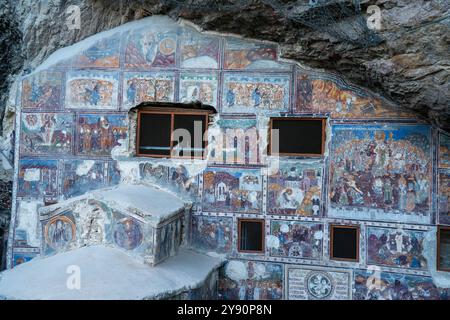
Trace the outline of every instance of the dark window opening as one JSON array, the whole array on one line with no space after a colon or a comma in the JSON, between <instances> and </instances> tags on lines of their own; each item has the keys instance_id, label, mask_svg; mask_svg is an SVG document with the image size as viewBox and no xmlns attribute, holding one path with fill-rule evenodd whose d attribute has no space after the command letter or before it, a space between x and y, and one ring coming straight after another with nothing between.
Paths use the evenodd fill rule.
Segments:
<instances>
[{"instance_id":1,"label":"dark window opening","mask_svg":"<svg viewBox=\"0 0 450 320\"><path fill-rule=\"evenodd\" d=\"M437 269L441 271L450 271L450 227L438 227L437 242L438 247L437 248Z\"/></svg>"},{"instance_id":2,"label":"dark window opening","mask_svg":"<svg viewBox=\"0 0 450 320\"><path fill-rule=\"evenodd\" d=\"M292 118L286 117L284 118L271 118L270 123L270 137L269 154L275 155L298 156L322 156L324 152L325 132L326 119L306 118ZM277 146L276 135L274 129L278 129L278 149Z\"/></svg>"},{"instance_id":3,"label":"dark window opening","mask_svg":"<svg viewBox=\"0 0 450 320\"><path fill-rule=\"evenodd\" d=\"M138 156L161 157L190 158L204 158L207 145L206 134L211 110L190 109L176 108L160 108L152 107L143 109L138 111L136 151Z\"/></svg>"},{"instance_id":4,"label":"dark window opening","mask_svg":"<svg viewBox=\"0 0 450 320\"><path fill-rule=\"evenodd\" d=\"M238 250L242 252L264 253L264 220L252 220L242 219L238 221L238 231L239 236L238 243Z\"/></svg>"},{"instance_id":5,"label":"dark window opening","mask_svg":"<svg viewBox=\"0 0 450 320\"><path fill-rule=\"evenodd\" d=\"M331 235L330 237L331 241L330 245L331 251L330 258L334 260L354 261L355 262L359 261L359 227L355 226L345 226L331 225Z\"/></svg>"}]
</instances>

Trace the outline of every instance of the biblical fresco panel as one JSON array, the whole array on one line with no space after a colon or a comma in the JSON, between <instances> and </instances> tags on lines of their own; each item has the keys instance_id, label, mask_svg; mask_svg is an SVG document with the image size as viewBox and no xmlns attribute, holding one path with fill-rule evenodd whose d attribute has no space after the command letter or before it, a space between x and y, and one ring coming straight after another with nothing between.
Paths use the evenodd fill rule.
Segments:
<instances>
[{"instance_id":1,"label":"biblical fresco panel","mask_svg":"<svg viewBox=\"0 0 450 320\"><path fill-rule=\"evenodd\" d=\"M430 152L431 141L430 134L430 127L425 125L357 125L335 125L332 129L330 172L330 191L331 217L343 213L353 217L388 220L396 220L403 219L423 223L429 222L430 199L432 164ZM343 210L365 208L354 213Z\"/></svg>"},{"instance_id":2,"label":"biblical fresco panel","mask_svg":"<svg viewBox=\"0 0 450 320\"><path fill-rule=\"evenodd\" d=\"M218 37L202 35L197 32L190 32L188 31L183 33L181 44L181 68L208 69L218 69L219 65L219 54L220 38Z\"/></svg>"},{"instance_id":3,"label":"biblical fresco panel","mask_svg":"<svg viewBox=\"0 0 450 320\"><path fill-rule=\"evenodd\" d=\"M117 115L83 114L78 117L77 129L78 139L77 150L78 154L100 156L106 156L110 155L113 148L124 143L128 133L127 118L125 115Z\"/></svg>"},{"instance_id":4,"label":"biblical fresco panel","mask_svg":"<svg viewBox=\"0 0 450 320\"><path fill-rule=\"evenodd\" d=\"M332 118L409 118L413 117L409 113L394 109L394 107L388 106L381 100L359 90L357 88L349 89L346 85L335 80L327 79L302 73L297 76L297 99L294 112L299 113L326 113L330 114Z\"/></svg>"},{"instance_id":5,"label":"biblical fresco panel","mask_svg":"<svg viewBox=\"0 0 450 320\"><path fill-rule=\"evenodd\" d=\"M289 110L290 90L290 75L286 74L282 75L264 74L245 75L237 73L232 74L225 74L224 77L222 95L222 113L258 113L263 112L267 113L274 112L286 112Z\"/></svg>"},{"instance_id":6,"label":"biblical fresco panel","mask_svg":"<svg viewBox=\"0 0 450 320\"><path fill-rule=\"evenodd\" d=\"M260 164L262 150L258 132L256 119L252 118L245 119L241 118L220 118L217 122L220 127L221 133L220 135L212 135L211 139L210 150L210 156L209 160L213 163L240 164Z\"/></svg>"},{"instance_id":7,"label":"biblical fresco panel","mask_svg":"<svg viewBox=\"0 0 450 320\"><path fill-rule=\"evenodd\" d=\"M442 224L450 225L450 171L443 171L438 173L438 203L439 219L439 223Z\"/></svg>"},{"instance_id":8,"label":"biblical fresco panel","mask_svg":"<svg viewBox=\"0 0 450 320\"><path fill-rule=\"evenodd\" d=\"M217 100L218 76L215 74L182 73L180 80L180 102L192 102L199 101L203 103L217 108Z\"/></svg>"},{"instance_id":9,"label":"biblical fresco panel","mask_svg":"<svg viewBox=\"0 0 450 320\"><path fill-rule=\"evenodd\" d=\"M355 291L353 297L354 300L449 300L450 289L442 289L435 286L431 277L418 276L384 272L376 273L364 270L354 270Z\"/></svg>"},{"instance_id":10,"label":"biblical fresco panel","mask_svg":"<svg viewBox=\"0 0 450 320\"><path fill-rule=\"evenodd\" d=\"M371 227L367 227L367 237L368 241L367 246L367 263L372 264L393 267L427 270L427 262L423 254L424 247L423 244L425 235L425 231L420 231L401 229Z\"/></svg>"},{"instance_id":11,"label":"biblical fresco panel","mask_svg":"<svg viewBox=\"0 0 450 320\"><path fill-rule=\"evenodd\" d=\"M203 211L210 211L238 212L253 213L257 213L261 211L262 205L262 178L260 169L219 168L208 168L203 175Z\"/></svg>"},{"instance_id":12,"label":"biblical fresco panel","mask_svg":"<svg viewBox=\"0 0 450 320\"><path fill-rule=\"evenodd\" d=\"M249 70L256 69L289 69L291 65L283 63L277 61L277 45L275 44L251 42L249 41L228 37L225 42L225 51L224 58L225 56L224 68L230 70L238 70L245 69Z\"/></svg>"},{"instance_id":13,"label":"biblical fresco panel","mask_svg":"<svg viewBox=\"0 0 450 320\"><path fill-rule=\"evenodd\" d=\"M18 189L17 196L24 197L31 197L35 198L45 196L56 197L58 192L57 164L57 160L25 159L21 159L19 162Z\"/></svg>"},{"instance_id":14,"label":"biblical fresco panel","mask_svg":"<svg viewBox=\"0 0 450 320\"><path fill-rule=\"evenodd\" d=\"M138 73L124 73L123 105L128 108L133 107L143 102L174 102L174 96L175 78L174 73L167 73L160 72L156 73L144 72Z\"/></svg>"},{"instance_id":15,"label":"biblical fresco panel","mask_svg":"<svg viewBox=\"0 0 450 320\"><path fill-rule=\"evenodd\" d=\"M21 124L20 149L21 154L27 154L31 155L42 154L68 154L72 153L73 124L74 118L73 114L53 113L22 113Z\"/></svg>"},{"instance_id":16,"label":"biblical fresco panel","mask_svg":"<svg viewBox=\"0 0 450 320\"><path fill-rule=\"evenodd\" d=\"M125 67L130 68L135 68L148 69L153 67L158 68L172 68L176 66L177 35L175 30L168 30L165 32L160 32L153 30L137 30L129 33L125 50Z\"/></svg>"},{"instance_id":17,"label":"biblical fresco panel","mask_svg":"<svg viewBox=\"0 0 450 320\"><path fill-rule=\"evenodd\" d=\"M290 258L313 259L322 259L323 249L323 224L312 222L289 221L279 220L271 220L270 233L266 240L266 245L268 248L271 256Z\"/></svg>"},{"instance_id":18,"label":"biblical fresco panel","mask_svg":"<svg viewBox=\"0 0 450 320\"><path fill-rule=\"evenodd\" d=\"M76 228L75 219L71 210L68 210L56 216L55 216L48 220L43 222L43 226L44 248L43 250L44 254L49 254L65 250L70 248L74 243L76 239Z\"/></svg>"},{"instance_id":19,"label":"biblical fresco panel","mask_svg":"<svg viewBox=\"0 0 450 320\"><path fill-rule=\"evenodd\" d=\"M69 109L117 109L118 103L118 73L95 71L72 71L68 73L66 85L66 102L65 107Z\"/></svg>"},{"instance_id":20,"label":"biblical fresco panel","mask_svg":"<svg viewBox=\"0 0 450 320\"><path fill-rule=\"evenodd\" d=\"M42 72L26 77L22 82L22 109L60 109L61 105L62 79L62 74L59 72Z\"/></svg>"},{"instance_id":21,"label":"biblical fresco panel","mask_svg":"<svg viewBox=\"0 0 450 320\"><path fill-rule=\"evenodd\" d=\"M218 294L219 299L226 300L281 300L283 297L283 268L280 264L256 262L252 261L242 261L232 260L227 262L225 266L220 271L219 277Z\"/></svg>"},{"instance_id":22,"label":"biblical fresco panel","mask_svg":"<svg viewBox=\"0 0 450 320\"><path fill-rule=\"evenodd\" d=\"M233 237L232 239L233 220L232 218L220 217L193 216L192 221L192 241L196 248L207 251L214 251L220 253L227 253L231 251Z\"/></svg>"},{"instance_id":23,"label":"biblical fresco panel","mask_svg":"<svg viewBox=\"0 0 450 320\"><path fill-rule=\"evenodd\" d=\"M307 216L319 216L321 207L322 167L322 163L303 163L297 161L293 162L279 162L278 169L269 173L268 182L268 213L273 214L291 214Z\"/></svg>"},{"instance_id":24,"label":"biblical fresco panel","mask_svg":"<svg viewBox=\"0 0 450 320\"><path fill-rule=\"evenodd\" d=\"M119 68L120 46L120 40L121 42L120 34L112 37L102 39L98 41L92 46L85 50L80 54L75 57L73 64L75 67L82 68L98 67L99 68Z\"/></svg>"}]
</instances>

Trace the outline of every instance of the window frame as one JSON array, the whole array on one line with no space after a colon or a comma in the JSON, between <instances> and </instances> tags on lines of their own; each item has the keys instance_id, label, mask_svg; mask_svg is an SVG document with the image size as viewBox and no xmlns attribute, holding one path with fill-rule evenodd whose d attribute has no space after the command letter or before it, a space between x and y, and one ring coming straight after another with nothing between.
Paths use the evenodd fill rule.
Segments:
<instances>
[{"instance_id":1,"label":"window frame","mask_svg":"<svg viewBox=\"0 0 450 320\"><path fill-rule=\"evenodd\" d=\"M356 262L357 264L360 260L360 226L358 225L348 225L334 224L330 224L330 256L330 260L337 261L352 262ZM354 259L344 258L334 257L334 229L336 228L351 229L355 229L356 231L356 258Z\"/></svg>"},{"instance_id":2,"label":"window frame","mask_svg":"<svg viewBox=\"0 0 450 320\"><path fill-rule=\"evenodd\" d=\"M325 152L326 132L326 124L327 118L317 117L271 117L270 119L268 137L269 141L268 142L268 155L283 156L292 156L311 157L318 158L323 157ZM272 141L273 120L282 121L288 120L305 121L322 121L322 134L321 153L317 154L311 153L272 153Z\"/></svg>"},{"instance_id":3,"label":"window frame","mask_svg":"<svg viewBox=\"0 0 450 320\"><path fill-rule=\"evenodd\" d=\"M436 267L437 271L446 272L450 272L450 268L446 269L447 268L441 268L440 266L440 262L441 244L441 230L450 231L450 226L446 226L438 225L437 230L437 246L436 263Z\"/></svg>"},{"instance_id":4,"label":"window frame","mask_svg":"<svg viewBox=\"0 0 450 320\"><path fill-rule=\"evenodd\" d=\"M241 218L238 218L238 236L237 251L243 253L264 254L265 254L265 220L263 219L242 218ZM241 235L242 225L241 227L242 222L257 222L261 224L261 232L262 236L261 241L261 250L243 250L240 248L241 240Z\"/></svg>"},{"instance_id":5,"label":"window frame","mask_svg":"<svg viewBox=\"0 0 450 320\"><path fill-rule=\"evenodd\" d=\"M206 159L207 155L208 140L204 141L206 146L203 149L203 153L201 157L192 155L188 156L176 156L172 155L174 142L173 139L174 123L174 119L175 115L188 115L205 116L205 128L202 139L204 136L208 137L209 117L212 111L206 110L201 110L178 108L162 108L153 107L149 108L143 109L138 110L137 114L136 143L135 154L139 157L162 158L187 159ZM140 150L141 121L141 114L171 115L170 140L170 154L168 155L141 153Z\"/></svg>"}]
</instances>

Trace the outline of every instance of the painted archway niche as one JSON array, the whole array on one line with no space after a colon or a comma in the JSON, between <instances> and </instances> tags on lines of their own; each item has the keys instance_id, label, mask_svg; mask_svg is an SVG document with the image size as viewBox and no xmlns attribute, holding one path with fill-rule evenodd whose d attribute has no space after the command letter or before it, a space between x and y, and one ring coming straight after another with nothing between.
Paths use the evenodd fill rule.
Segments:
<instances>
[{"instance_id":1,"label":"painted archway niche","mask_svg":"<svg viewBox=\"0 0 450 320\"><path fill-rule=\"evenodd\" d=\"M189 245L200 251L213 251L225 255L229 261L220 273L219 298L298 299L365 299L372 297L383 299L442 299L448 297L449 277L445 271L436 271L436 225L450 224L448 212L449 139L446 134L366 90L349 84L337 76L305 68L294 62L280 59L277 44L203 32L184 22L175 22L166 17L154 16L98 34L72 46L57 51L34 72L23 79L17 102L17 123L19 130L16 140L15 204L9 242L8 267L40 255L45 239L35 226L45 231L45 226L38 223L37 208L47 202L60 202L106 186L144 182L164 188L193 203L189 226ZM215 108L218 112L210 117L207 157L196 161L185 159L141 157L135 156L136 118L132 108L142 103L191 103L196 101ZM324 119L323 146L320 154L285 155L278 157L267 155L269 132L274 118ZM330 257L330 225L358 226L358 260L346 261ZM263 250L258 252L240 251L239 219L263 219ZM368 285L376 268L380 286ZM438 263L449 264L448 251ZM406 290L396 291L399 285ZM218 136L226 137L218 143Z\"/></svg>"}]
</instances>

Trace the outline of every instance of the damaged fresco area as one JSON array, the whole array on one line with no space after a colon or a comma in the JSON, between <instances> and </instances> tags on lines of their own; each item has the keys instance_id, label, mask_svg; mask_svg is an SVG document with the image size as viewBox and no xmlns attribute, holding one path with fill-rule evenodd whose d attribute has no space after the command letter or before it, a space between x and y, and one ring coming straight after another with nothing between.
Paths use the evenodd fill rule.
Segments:
<instances>
[{"instance_id":1,"label":"damaged fresco area","mask_svg":"<svg viewBox=\"0 0 450 320\"><path fill-rule=\"evenodd\" d=\"M219 277L218 292L219 299L230 300L279 300L283 298L283 269L281 264L264 263L253 261L248 261L230 260L220 271Z\"/></svg>"}]
</instances>

